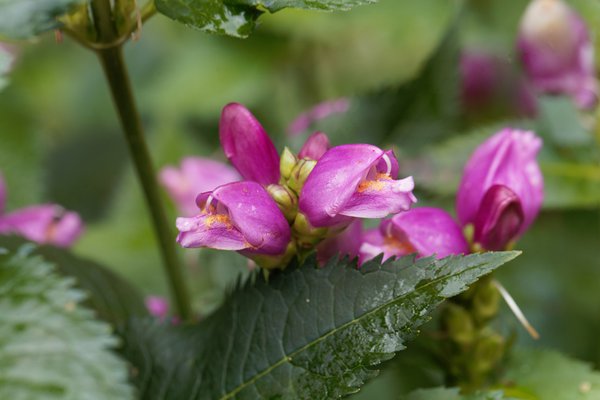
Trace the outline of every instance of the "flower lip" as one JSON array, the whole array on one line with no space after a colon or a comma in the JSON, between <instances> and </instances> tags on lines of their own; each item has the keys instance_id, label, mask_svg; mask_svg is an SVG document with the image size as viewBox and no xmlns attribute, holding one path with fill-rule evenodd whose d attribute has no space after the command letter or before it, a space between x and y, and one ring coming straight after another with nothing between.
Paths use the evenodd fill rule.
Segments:
<instances>
[{"instance_id":1,"label":"flower lip","mask_svg":"<svg viewBox=\"0 0 600 400\"><path fill-rule=\"evenodd\" d=\"M219 133L221 144L225 155L245 179L265 185L278 183L280 177L279 166L279 156L273 143L262 126L249 110L239 103L230 103L224 107L220 118Z\"/></svg>"},{"instance_id":2,"label":"flower lip","mask_svg":"<svg viewBox=\"0 0 600 400\"><path fill-rule=\"evenodd\" d=\"M401 180L394 180L392 175L397 173L397 162L392 152L386 152L374 146L366 144L349 144L332 148L321 157L308 177L300 194L299 208L306 216L311 224L316 227L333 226L344 222L351 218L381 218L391 213L396 213L407 209L416 200L412 194L414 184L411 177Z\"/></svg>"},{"instance_id":3,"label":"flower lip","mask_svg":"<svg viewBox=\"0 0 600 400\"><path fill-rule=\"evenodd\" d=\"M507 245L512 241L516 239L524 222L524 213L518 196L510 189L503 185L493 185L488 190L483 198L474 223L474 241L479 244L485 249L494 251L501 250L505 250Z\"/></svg>"},{"instance_id":4,"label":"flower lip","mask_svg":"<svg viewBox=\"0 0 600 400\"><path fill-rule=\"evenodd\" d=\"M177 225L180 232L177 241L185 247L207 247L234 250L243 250L248 253L267 254L280 254L284 252L291 236L289 225L275 202L261 185L255 182L245 181L223 185L213 191L200 194L197 198L197 203L202 212L197 216L192 218L178 218Z\"/></svg>"}]
</instances>

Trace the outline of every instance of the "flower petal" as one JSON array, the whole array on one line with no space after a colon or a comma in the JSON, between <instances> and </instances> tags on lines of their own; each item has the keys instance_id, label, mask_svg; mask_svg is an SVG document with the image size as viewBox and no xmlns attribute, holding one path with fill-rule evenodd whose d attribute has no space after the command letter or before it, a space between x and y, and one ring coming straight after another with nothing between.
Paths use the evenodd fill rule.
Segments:
<instances>
[{"instance_id":1,"label":"flower petal","mask_svg":"<svg viewBox=\"0 0 600 400\"><path fill-rule=\"evenodd\" d=\"M327 135L321 132L315 132L307 139L303 146L298 154L298 158L306 158L314 160L318 160L330 147L330 143Z\"/></svg>"},{"instance_id":2,"label":"flower petal","mask_svg":"<svg viewBox=\"0 0 600 400\"><path fill-rule=\"evenodd\" d=\"M187 248L194 247L207 247L222 250L242 250L253 246L247 242L241 232L235 227L222 215L213 215L204 213L204 214L189 218L177 218L176 223L177 228L180 232L177 238L177 242L183 247Z\"/></svg>"},{"instance_id":3,"label":"flower petal","mask_svg":"<svg viewBox=\"0 0 600 400\"><path fill-rule=\"evenodd\" d=\"M366 144L350 144L330 148L319 160L304 184L299 197L299 208L313 226L318 227L330 226L336 223L333 219L344 209L346 203L353 195L357 187L366 176L371 168L381 157L384 153L380 148Z\"/></svg>"},{"instance_id":4,"label":"flower petal","mask_svg":"<svg viewBox=\"0 0 600 400\"><path fill-rule=\"evenodd\" d=\"M517 45L526 73L537 90L547 93L560 93L570 95L580 108L591 108L598 102L598 85L595 75L594 50L587 27L581 17L563 1L536 0L529 3L521 21Z\"/></svg>"},{"instance_id":5,"label":"flower petal","mask_svg":"<svg viewBox=\"0 0 600 400\"><path fill-rule=\"evenodd\" d=\"M362 221L357 220L354 221L341 232L333 237L328 238L319 244L317 248L317 259L323 264L338 253L341 257L348 256L351 258L358 256L362 240L363 233L362 230Z\"/></svg>"},{"instance_id":6,"label":"flower petal","mask_svg":"<svg viewBox=\"0 0 600 400\"><path fill-rule=\"evenodd\" d=\"M159 179L161 183L167 190L169 194L176 204L182 214L189 216L195 215L198 211L195 200L199 193L210 191L221 185L232 182L239 181L241 177L234 169L223 163L206 158L194 157L186 157L182 161L179 169L174 167L169 166L162 169L159 175Z\"/></svg>"},{"instance_id":7,"label":"flower petal","mask_svg":"<svg viewBox=\"0 0 600 400\"><path fill-rule=\"evenodd\" d=\"M274 201L262 186L254 182L245 181L224 185L213 191L212 196L226 207L233 224L243 235L246 241L251 244L256 253L276 255L284 252L290 240L291 234L289 224Z\"/></svg>"},{"instance_id":8,"label":"flower petal","mask_svg":"<svg viewBox=\"0 0 600 400\"><path fill-rule=\"evenodd\" d=\"M459 226L447 212L441 209L424 207L422 208L415 208L396 215L391 219L390 233L399 240L406 240L418 252L419 256L424 257L436 254L436 258L443 258L455 254L465 254L469 253L469 247Z\"/></svg>"},{"instance_id":9,"label":"flower petal","mask_svg":"<svg viewBox=\"0 0 600 400\"><path fill-rule=\"evenodd\" d=\"M477 148L467 163L457 194L457 212L460 222L464 225L474 222L484 195L492 185L504 185L511 189L518 197L521 202L525 218L520 233L524 232L534 219L541 208L543 197L543 178L536 157L542 145L542 140L532 132L516 130L507 128L494 135Z\"/></svg>"},{"instance_id":10,"label":"flower petal","mask_svg":"<svg viewBox=\"0 0 600 400\"><path fill-rule=\"evenodd\" d=\"M73 212L67 212L59 206L51 204L46 205L32 206L18 210L0 217L0 233L5 234L16 234L24 237L32 241L42 244L48 243L63 247L68 247L79 237L82 232L82 224L81 220L77 214Z\"/></svg>"},{"instance_id":11,"label":"flower petal","mask_svg":"<svg viewBox=\"0 0 600 400\"><path fill-rule=\"evenodd\" d=\"M357 190L348 201L339 213L346 216L361 218L382 218L390 214L395 214L409 209L412 204L416 202L416 197L411 193L414 188L414 182L411 176L401 180L386 179L368 180L360 184Z\"/></svg>"},{"instance_id":12,"label":"flower petal","mask_svg":"<svg viewBox=\"0 0 600 400\"><path fill-rule=\"evenodd\" d=\"M504 185L492 185L483 198L474 223L475 228L474 237L475 242L480 243L486 250L505 250L508 243L517 238L524 220L524 215L519 198L514 192Z\"/></svg>"},{"instance_id":13,"label":"flower petal","mask_svg":"<svg viewBox=\"0 0 600 400\"><path fill-rule=\"evenodd\" d=\"M263 128L250 111L240 104L236 103L229 103L222 111L220 122L220 139L222 147L226 156L245 179L257 182L263 185L277 184L280 178L279 165L279 157L275 147Z\"/></svg>"}]
</instances>

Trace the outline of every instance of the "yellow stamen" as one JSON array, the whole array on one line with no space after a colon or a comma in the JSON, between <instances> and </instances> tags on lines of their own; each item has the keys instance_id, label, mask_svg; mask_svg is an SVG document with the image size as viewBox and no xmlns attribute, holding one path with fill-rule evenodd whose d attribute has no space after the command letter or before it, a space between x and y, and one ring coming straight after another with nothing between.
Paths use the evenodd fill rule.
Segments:
<instances>
[{"instance_id":1,"label":"yellow stamen","mask_svg":"<svg viewBox=\"0 0 600 400\"><path fill-rule=\"evenodd\" d=\"M357 188L357 192L361 193L368 190L373 191L380 191L384 189L385 185L386 184L382 181L391 180L391 176L386 173L377 173L374 180L366 180L360 183Z\"/></svg>"},{"instance_id":2,"label":"yellow stamen","mask_svg":"<svg viewBox=\"0 0 600 400\"><path fill-rule=\"evenodd\" d=\"M220 224L225 225L229 230L232 226L231 221L227 215L223 214L216 214L212 215L208 215L205 221L206 226L210 228L211 227L215 224Z\"/></svg>"}]
</instances>

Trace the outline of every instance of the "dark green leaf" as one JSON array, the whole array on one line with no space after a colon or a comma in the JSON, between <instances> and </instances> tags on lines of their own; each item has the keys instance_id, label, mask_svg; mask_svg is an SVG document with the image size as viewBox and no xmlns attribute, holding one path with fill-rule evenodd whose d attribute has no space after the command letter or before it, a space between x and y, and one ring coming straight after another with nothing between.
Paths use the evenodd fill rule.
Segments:
<instances>
[{"instance_id":1,"label":"dark green leaf","mask_svg":"<svg viewBox=\"0 0 600 400\"><path fill-rule=\"evenodd\" d=\"M373 3L377 0L155 0L157 10L170 18L206 32L226 35L243 38L248 36L254 29L258 18L265 10L275 12L287 7L328 11L341 10L347 10L358 5Z\"/></svg>"},{"instance_id":2,"label":"dark green leaf","mask_svg":"<svg viewBox=\"0 0 600 400\"><path fill-rule=\"evenodd\" d=\"M53 29L59 26L58 17L67 13L75 4L82 3L86 0L0 0L0 37L4 36L15 39L26 38L33 36L45 31Z\"/></svg>"},{"instance_id":3,"label":"dark green leaf","mask_svg":"<svg viewBox=\"0 0 600 400\"><path fill-rule=\"evenodd\" d=\"M63 275L75 278L78 287L88 293L88 297L84 302L85 306L92 308L97 313L98 317L113 324L118 324L123 322L131 316L143 316L147 315L142 297L136 289L113 272L95 262L73 255L69 251L51 246L38 246L33 248L32 252L55 264L57 272ZM0 236L0 247L15 251L21 247L27 241L17 237Z\"/></svg>"},{"instance_id":4,"label":"dark green leaf","mask_svg":"<svg viewBox=\"0 0 600 400\"><path fill-rule=\"evenodd\" d=\"M505 378L508 384L517 386L534 394L540 400L550 399L555 400L591 400L600 398L600 373L594 370L587 364L570 358L554 351L528 350L523 349L515 353L511 358Z\"/></svg>"},{"instance_id":5,"label":"dark green leaf","mask_svg":"<svg viewBox=\"0 0 600 400\"><path fill-rule=\"evenodd\" d=\"M357 391L367 379L374 377L379 372L372 368L404 348L406 341L418 333L417 328L429 319L429 313L446 298L458 294L483 275L517 256L518 251L450 257L442 260L427 258L415 260L412 255L380 265L377 261L367 262L358 271L355 262L332 260L323 268L317 268L313 258L301 267L290 266L286 271L272 275L268 283L259 277L234 292L217 312L197 326L176 327L134 321L125 333L125 355L139 372L136 383L143 398L195 399L260 398L332 398Z\"/></svg>"},{"instance_id":6,"label":"dark green leaf","mask_svg":"<svg viewBox=\"0 0 600 400\"><path fill-rule=\"evenodd\" d=\"M111 334L111 329L106 323L95 321L92 312L81 305L84 293L72 287L73 279L61 277L54 273L53 267L38 256L29 256L28 246L24 246L15 254L0 254L0 398L7 399L133 399L133 389L127 383L127 365L111 351L117 346L119 340Z\"/></svg>"}]
</instances>

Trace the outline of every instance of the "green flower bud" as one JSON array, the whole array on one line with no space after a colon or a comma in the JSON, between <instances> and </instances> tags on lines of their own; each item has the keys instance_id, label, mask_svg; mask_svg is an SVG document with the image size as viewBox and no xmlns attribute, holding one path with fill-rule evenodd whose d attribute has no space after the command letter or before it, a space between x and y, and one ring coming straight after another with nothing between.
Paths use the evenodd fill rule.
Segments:
<instances>
[{"instance_id":1,"label":"green flower bud","mask_svg":"<svg viewBox=\"0 0 600 400\"><path fill-rule=\"evenodd\" d=\"M500 294L497 288L492 283L491 277L485 277L476 284L476 288L472 300L472 312L478 324L484 324L496 315L498 312L500 301Z\"/></svg>"},{"instance_id":2,"label":"green flower bud","mask_svg":"<svg viewBox=\"0 0 600 400\"><path fill-rule=\"evenodd\" d=\"M280 162L280 170L281 178L283 182L287 181L290 177L293 169L298 161L297 157L292 153L288 147L285 147L281 155Z\"/></svg>"},{"instance_id":3,"label":"green flower bud","mask_svg":"<svg viewBox=\"0 0 600 400\"><path fill-rule=\"evenodd\" d=\"M312 226L305 216L301 213L297 213L296 217L292 226L293 235L297 238L300 247L311 247L323 240L327 236L328 230L327 228L316 228Z\"/></svg>"},{"instance_id":4,"label":"green flower bud","mask_svg":"<svg viewBox=\"0 0 600 400\"><path fill-rule=\"evenodd\" d=\"M285 269L294 256L298 252L294 241L291 241L288 245L285 251L282 255L275 256L265 255L253 255L249 256L254 262L262 268L267 270L280 269Z\"/></svg>"},{"instance_id":5,"label":"green flower bud","mask_svg":"<svg viewBox=\"0 0 600 400\"><path fill-rule=\"evenodd\" d=\"M461 345L468 345L472 343L476 336L475 326L471 316L467 310L460 306L449 302L444 310L442 322L449 338L450 338L455 342Z\"/></svg>"},{"instance_id":6,"label":"green flower bud","mask_svg":"<svg viewBox=\"0 0 600 400\"><path fill-rule=\"evenodd\" d=\"M301 193L300 192L307 178L312 171L315 166L317 161L307 159L303 159L298 161L292 170L291 174L288 180L288 186L297 193Z\"/></svg>"},{"instance_id":7,"label":"green flower bud","mask_svg":"<svg viewBox=\"0 0 600 400\"><path fill-rule=\"evenodd\" d=\"M478 339L473 352L472 357L473 357L470 363L471 372L475 374L488 374L499 363L503 356L505 347L505 342L503 337L499 334L490 332L489 334Z\"/></svg>"},{"instance_id":8,"label":"green flower bud","mask_svg":"<svg viewBox=\"0 0 600 400\"><path fill-rule=\"evenodd\" d=\"M298 200L296 195L288 188L284 186L272 184L267 187L267 190L276 203L283 214L290 223L294 222L297 212Z\"/></svg>"}]
</instances>

